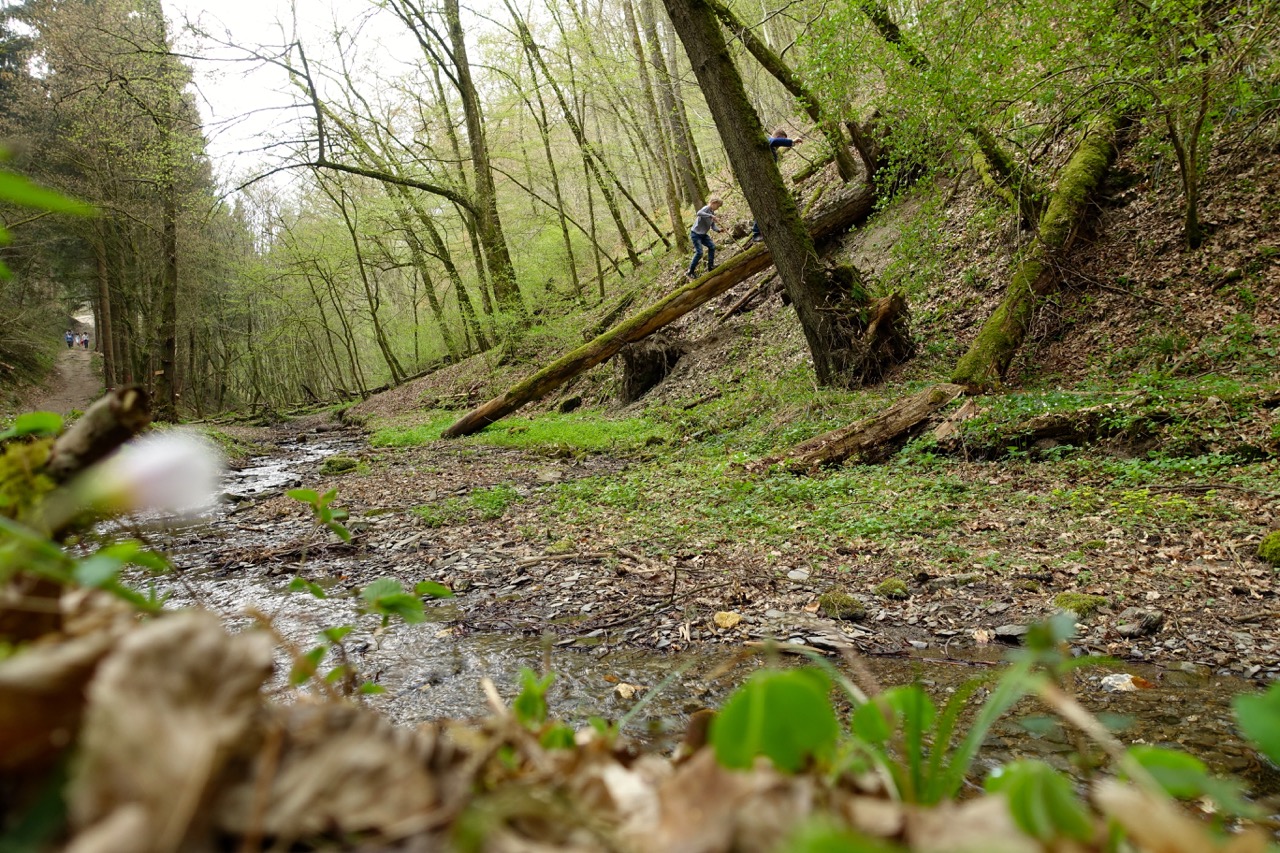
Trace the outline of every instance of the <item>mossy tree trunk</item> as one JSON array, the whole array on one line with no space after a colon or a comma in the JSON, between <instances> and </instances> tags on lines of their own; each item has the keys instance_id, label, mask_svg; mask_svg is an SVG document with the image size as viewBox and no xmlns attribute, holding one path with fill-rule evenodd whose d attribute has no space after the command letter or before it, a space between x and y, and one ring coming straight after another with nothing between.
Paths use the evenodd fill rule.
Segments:
<instances>
[{"instance_id":1,"label":"mossy tree trunk","mask_svg":"<svg viewBox=\"0 0 1280 853\"><path fill-rule=\"evenodd\" d=\"M1089 199L1102 183L1115 155L1114 139L1119 121L1114 115L1096 119L1087 129L1076 151L1067 164L1040 220L1036 238L1014 272L1005 297L983 326L952 374L952 381L976 391L988 389L1003 379L1013 358L1023 341L1035 310L1043 298L1055 291L1058 279L1052 258L1068 248L1086 211Z\"/></svg>"},{"instance_id":2,"label":"mossy tree trunk","mask_svg":"<svg viewBox=\"0 0 1280 853\"><path fill-rule=\"evenodd\" d=\"M476 432L549 393L584 371L610 358L625 345L642 339L755 274L769 267L773 262L769 247L761 244L733 256L702 277L688 284L556 361L470 412L444 431L443 437L458 437ZM844 232L871 214L876 198L871 188L863 186L847 194L838 202L814 214L807 222L811 238L815 243Z\"/></svg>"},{"instance_id":3,"label":"mossy tree trunk","mask_svg":"<svg viewBox=\"0 0 1280 853\"><path fill-rule=\"evenodd\" d=\"M736 16L734 12L720 0L706 0L724 26L741 39L743 44L764 69L768 72L799 101L805 111L827 140L833 154L841 180L851 182L857 175L856 164L851 156L839 123L825 114L820 102L778 55L756 36L750 28ZM859 146L858 151L869 180L875 169L875 164L870 151Z\"/></svg>"},{"instance_id":4,"label":"mossy tree trunk","mask_svg":"<svg viewBox=\"0 0 1280 853\"><path fill-rule=\"evenodd\" d=\"M848 296L826 271L792 197L786 187L766 141L766 135L730 55L716 13L705 0L664 0L669 16L683 44L735 174L764 237L807 339L818 383L830 386L848 386L860 358L855 331L846 321Z\"/></svg>"}]
</instances>

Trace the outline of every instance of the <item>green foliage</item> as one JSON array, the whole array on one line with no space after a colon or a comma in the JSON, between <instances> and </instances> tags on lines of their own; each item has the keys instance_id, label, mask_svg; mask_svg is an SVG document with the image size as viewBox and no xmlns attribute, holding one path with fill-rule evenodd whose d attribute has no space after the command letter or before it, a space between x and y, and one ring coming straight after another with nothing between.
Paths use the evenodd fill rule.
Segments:
<instances>
[{"instance_id":1,"label":"green foliage","mask_svg":"<svg viewBox=\"0 0 1280 853\"><path fill-rule=\"evenodd\" d=\"M1237 721L1246 737L1256 745L1262 753L1276 765L1280 765L1280 684L1272 684L1265 693L1258 695L1238 695L1233 701L1233 707Z\"/></svg>"},{"instance_id":2,"label":"green foliage","mask_svg":"<svg viewBox=\"0 0 1280 853\"><path fill-rule=\"evenodd\" d=\"M795 772L815 761L828 762L832 756L840 730L829 697L831 684L821 672L810 669L788 671L764 671L756 673L730 697L711 725L709 739L719 762L726 767L744 769L750 767L757 756L768 757L781 771Z\"/></svg>"},{"instance_id":3,"label":"green foliage","mask_svg":"<svg viewBox=\"0 0 1280 853\"><path fill-rule=\"evenodd\" d=\"M503 516L508 506L518 501L520 497L513 487L506 485L499 485L486 489L482 488L473 490L470 497L471 504L480 511L481 517L486 520L493 520Z\"/></svg>"},{"instance_id":4,"label":"green foliage","mask_svg":"<svg viewBox=\"0 0 1280 853\"><path fill-rule=\"evenodd\" d=\"M534 671L524 667L521 671L522 688L513 703L513 712L522 724L530 728L540 728L547 720L549 711L546 695L555 678L554 673L548 673L540 678Z\"/></svg>"},{"instance_id":5,"label":"green foliage","mask_svg":"<svg viewBox=\"0 0 1280 853\"><path fill-rule=\"evenodd\" d=\"M1071 781L1045 763L1035 760L1019 760L1001 767L987 779L986 788L989 792L1004 794L1008 799L1011 813L1017 826L1032 837L1044 842L1065 838L1085 842L1093 836L1093 826L1088 810L1076 795Z\"/></svg>"},{"instance_id":6,"label":"green foliage","mask_svg":"<svg viewBox=\"0 0 1280 853\"><path fill-rule=\"evenodd\" d=\"M0 442L6 441L13 438L31 436L55 436L62 430L63 420L60 415L50 412L30 412L19 415L9 427L0 431Z\"/></svg>"},{"instance_id":7,"label":"green foliage","mask_svg":"<svg viewBox=\"0 0 1280 853\"><path fill-rule=\"evenodd\" d=\"M807 823L799 829L778 848L780 853L894 853L902 848L886 842L869 838L831 824L826 821L817 820Z\"/></svg>"},{"instance_id":8,"label":"green foliage","mask_svg":"<svg viewBox=\"0 0 1280 853\"><path fill-rule=\"evenodd\" d=\"M878 596L891 599L905 599L909 597L909 591L905 582L899 578L888 578L877 585L873 592Z\"/></svg>"},{"instance_id":9,"label":"green foliage","mask_svg":"<svg viewBox=\"0 0 1280 853\"><path fill-rule=\"evenodd\" d=\"M536 452L558 455L610 452L614 454L634 452L661 438L660 426L645 418L609 420L596 413L576 412L572 414L545 414L531 419L509 418L492 425L478 433L459 440L467 444L525 448ZM439 439L442 431L456 419L456 412L432 416L428 422L403 426L386 426L376 429L370 440L371 445L399 447L419 446Z\"/></svg>"},{"instance_id":10,"label":"green foliage","mask_svg":"<svg viewBox=\"0 0 1280 853\"><path fill-rule=\"evenodd\" d=\"M426 620L421 593L406 593L400 581L390 578L381 578L370 583L361 590L360 595L367 612L380 615L384 626L388 624L393 615L408 623L419 623Z\"/></svg>"},{"instance_id":11,"label":"green foliage","mask_svg":"<svg viewBox=\"0 0 1280 853\"><path fill-rule=\"evenodd\" d=\"M331 507L332 501L336 498L337 490L333 489L321 494L311 489L293 489L286 492L287 496L309 506L318 524L328 529L343 542L350 542L352 538L350 531L341 522L348 517L347 510Z\"/></svg>"},{"instance_id":12,"label":"green foliage","mask_svg":"<svg viewBox=\"0 0 1280 853\"><path fill-rule=\"evenodd\" d=\"M324 475L333 475L347 473L357 470L360 465L359 461L351 457L338 455L326 457L321 466L320 473Z\"/></svg>"}]
</instances>

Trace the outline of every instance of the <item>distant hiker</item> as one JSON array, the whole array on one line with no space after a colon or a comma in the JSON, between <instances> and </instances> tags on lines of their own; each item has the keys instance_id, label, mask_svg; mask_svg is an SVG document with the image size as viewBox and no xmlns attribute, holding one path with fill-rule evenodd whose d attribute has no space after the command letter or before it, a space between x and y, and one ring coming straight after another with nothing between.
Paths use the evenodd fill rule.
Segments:
<instances>
[{"instance_id":1,"label":"distant hiker","mask_svg":"<svg viewBox=\"0 0 1280 853\"><path fill-rule=\"evenodd\" d=\"M686 275L689 280L696 278L695 271L706 247L707 252L707 272L714 270L715 245L709 235L710 230L721 231L716 213L723 203L719 197L712 197L706 205L695 214L695 220L691 228L690 235L694 248L694 254Z\"/></svg>"},{"instance_id":2,"label":"distant hiker","mask_svg":"<svg viewBox=\"0 0 1280 853\"><path fill-rule=\"evenodd\" d=\"M87 350L89 347L89 335L85 332L81 337L81 342L84 349Z\"/></svg>"},{"instance_id":3,"label":"distant hiker","mask_svg":"<svg viewBox=\"0 0 1280 853\"><path fill-rule=\"evenodd\" d=\"M800 138L791 139L787 136L784 128L779 128L766 140L776 164L778 156L778 149L783 148L791 148L804 140ZM762 238L757 221L752 222L752 242L760 242Z\"/></svg>"},{"instance_id":4,"label":"distant hiker","mask_svg":"<svg viewBox=\"0 0 1280 853\"><path fill-rule=\"evenodd\" d=\"M74 336L71 330L67 330L65 333L64 338L68 349L72 348L74 342Z\"/></svg>"}]
</instances>

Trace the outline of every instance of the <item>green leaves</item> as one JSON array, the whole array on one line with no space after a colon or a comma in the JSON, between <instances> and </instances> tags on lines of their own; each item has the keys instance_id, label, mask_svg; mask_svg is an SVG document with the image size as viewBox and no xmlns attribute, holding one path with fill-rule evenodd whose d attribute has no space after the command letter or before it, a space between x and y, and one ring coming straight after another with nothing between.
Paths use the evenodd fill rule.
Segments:
<instances>
[{"instance_id":1,"label":"green leaves","mask_svg":"<svg viewBox=\"0 0 1280 853\"><path fill-rule=\"evenodd\" d=\"M0 200L16 204L57 213L63 213L77 215L92 215L97 212L91 205L81 202L39 185L18 174L6 171L0 171Z\"/></svg>"},{"instance_id":2,"label":"green leaves","mask_svg":"<svg viewBox=\"0 0 1280 853\"><path fill-rule=\"evenodd\" d=\"M383 625L388 624L390 616L397 616L408 623L420 623L426 620L423 603L418 595L404 592L402 585L397 579L382 578L372 582L361 590L360 597L366 603L365 607L367 612L379 614L383 616Z\"/></svg>"},{"instance_id":3,"label":"green leaves","mask_svg":"<svg viewBox=\"0 0 1280 853\"><path fill-rule=\"evenodd\" d=\"M437 582L431 581L423 581L416 584L414 588L415 593L420 596L429 596L435 598L450 598L454 597L454 593L446 586Z\"/></svg>"},{"instance_id":4,"label":"green leaves","mask_svg":"<svg viewBox=\"0 0 1280 853\"><path fill-rule=\"evenodd\" d=\"M546 694L554 680L554 672L540 678L530 669L524 667L521 671L522 690L513 703L513 710L518 720L527 727L536 728L546 722L548 715L548 706L546 700Z\"/></svg>"},{"instance_id":5,"label":"green leaves","mask_svg":"<svg viewBox=\"0 0 1280 853\"><path fill-rule=\"evenodd\" d=\"M1043 842L1065 837L1084 842L1093 836L1093 823L1084 805L1076 796L1071 781L1043 762L1032 760L1015 761L999 769L987 779L986 790L993 793L1003 793L1008 799L1012 816L1017 826L1029 835Z\"/></svg>"},{"instance_id":6,"label":"green leaves","mask_svg":"<svg viewBox=\"0 0 1280 853\"><path fill-rule=\"evenodd\" d=\"M749 768L757 756L767 756L781 771L796 772L813 760L827 760L832 755L839 735L839 726L829 698L830 683L825 675L813 668L787 671L765 671L756 673L730 697L711 725L709 739L722 766L739 769Z\"/></svg>"},{"instance_id":7,"label":"green leaves","mask_svg":"<svg viewBox=\"0 0 1280 853\"><path fill-rule=\"evenodd\" d=\"M1268 759L1280 766L1280 684L1273 684L1265 693L1256 695L1240 695L1234 698L1233 706L1237 720L1243 733Z\"/></svg>"},{"instance_id":8,"label":"green leaves","mask_svg":"<svg viewBox=\"0 0 1280 853\"><path fill-rule=\"evenodd\" d=\"M336 497L338 491L334 488L322 494L310 489L293 489L286 492L286 496L310 506L318 524L327 528L343 542L351 542L352 535L347 527L341 523L350 516L345 509L335 508L330 505Z\"/></svg>"},{"instance_id":9,"label":"green leaves","mask_svg":"<svg viewBox=\"0 0 1280 853\"><path fill-rule=\"evenodd\" d=\"M0 432L0 441L31 435L52 436L60 432L63 425L63 419L60 415L50 412L31 412L19 415L10 427Z\"/></svg>"}]
</instances>

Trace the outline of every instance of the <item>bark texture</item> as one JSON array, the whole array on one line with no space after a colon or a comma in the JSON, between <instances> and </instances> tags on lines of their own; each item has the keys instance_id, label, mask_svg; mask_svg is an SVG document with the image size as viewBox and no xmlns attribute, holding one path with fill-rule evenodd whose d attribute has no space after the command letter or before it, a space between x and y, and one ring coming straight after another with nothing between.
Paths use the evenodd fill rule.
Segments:
<instances>
[{"instance_id":1,"label":"bark texture","mask_svg":"<svg viewBox=\"0 0 1280 853\"><path fill-rule=\"evenodd\" d=\"M1036 239L1014 272L1004 299L988 319L953 372L951 380L974 391L988 390L1002 380L1024 339L1035 310L1043 298L1055 291L1058 281L1053 258L1067 249L1087 209L1089 199L1101 184L1115 156L1114 138L1118 128L1118 119L1112 115L1095 120L1088 128L1075 153L1067 164L1040 220Z\"/></svg>"}]
</instances>

